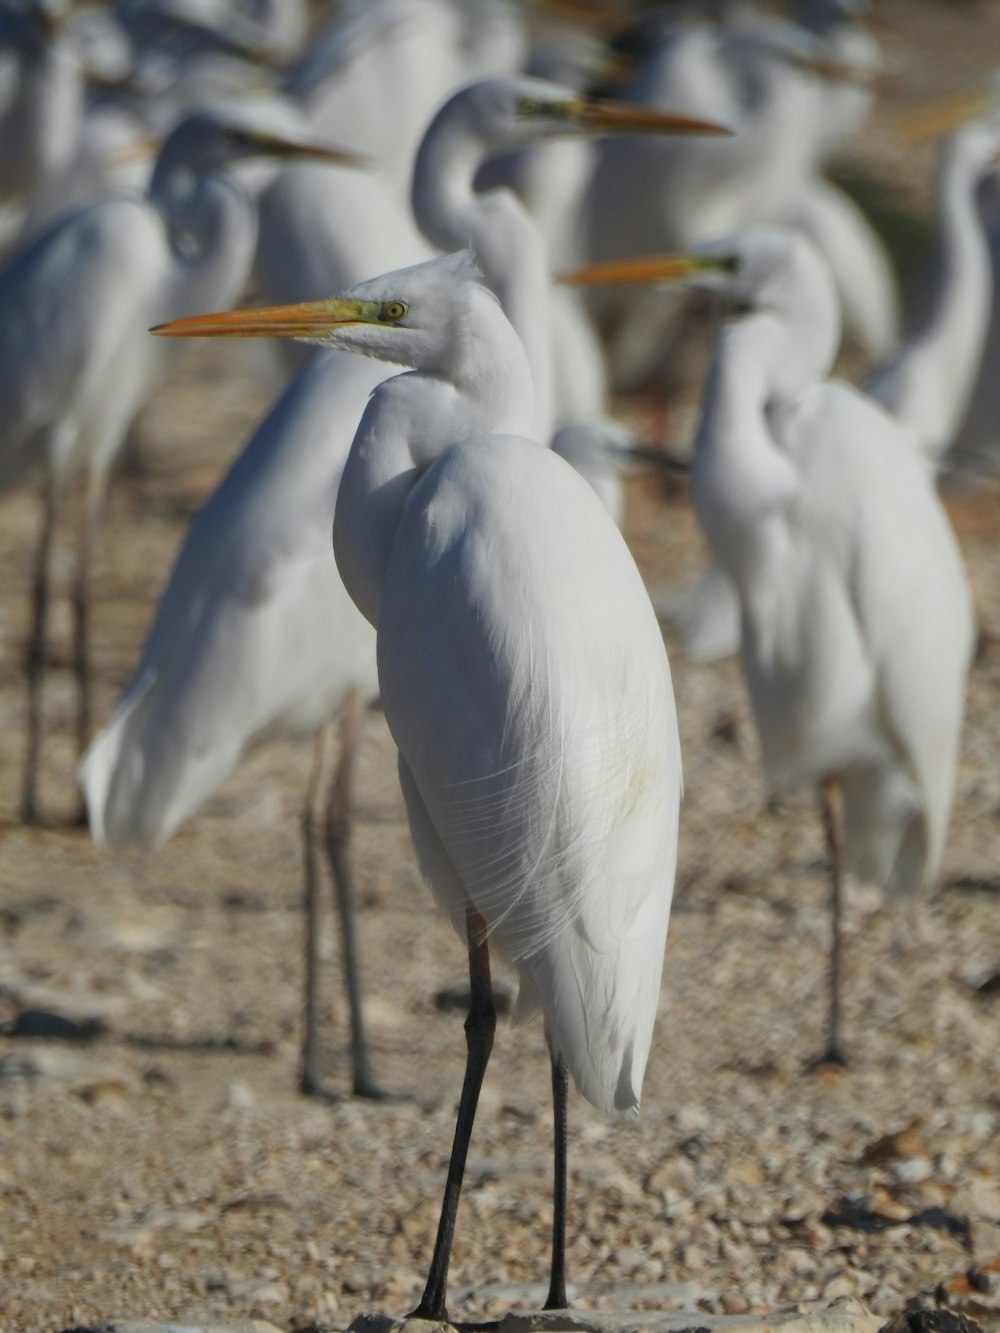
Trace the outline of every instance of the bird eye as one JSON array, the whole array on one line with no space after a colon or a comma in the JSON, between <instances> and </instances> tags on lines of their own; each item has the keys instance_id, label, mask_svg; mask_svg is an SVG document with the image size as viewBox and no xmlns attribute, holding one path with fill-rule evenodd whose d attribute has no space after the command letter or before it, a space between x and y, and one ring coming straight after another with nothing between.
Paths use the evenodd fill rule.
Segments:
<instances>
[{"instance_id":1,"label":"bird eye","mask_svg":"<svg viewBox=\"0 0 1000 1333\"><path fill-rule=\"evenodd\" d=\"M393 321L397 321L403 318L406 314L408 310L408 306L404 303L400 301L392 301L384 304L381 308L380 315L382 319Z\"/></svg>"}]
</instances>

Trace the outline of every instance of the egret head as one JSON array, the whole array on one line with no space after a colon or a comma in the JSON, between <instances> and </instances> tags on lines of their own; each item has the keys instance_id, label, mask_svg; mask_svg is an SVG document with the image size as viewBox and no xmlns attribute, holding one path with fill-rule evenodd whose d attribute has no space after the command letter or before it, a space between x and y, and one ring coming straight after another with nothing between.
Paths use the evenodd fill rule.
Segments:
<instances>
[{"instance_id":1,"label":"egret head","mask_svg":"<svg viewBox=\"0 0 1000 1333\"><path fill-rule=\"evenodd\" d=\"M564 276L561 281L570 285L639 284L683 285L721 295L725 308L737 316L765 310L782 311L798 299L803 288L832 289L832 281L823 260L813 246L797 231L775 227L749 228L728 238L704 243L688 252L597 263Z\"/></svg>"},{"instance_id":2,"label":"egret head","mask_svg":"<svg viewBox=\"0 0 1000 1333\"><path fill-rule=\"evenodd\" d=\"M495 297L482 284L480 274L468 252L462 251L362 282L340 297L300 304L234 311L179 320L152 330L156 334L169 336L232 337L283 337L360 353L398 365L450 375L476 335L474 314L487 310L506 325Z\"/></svg>"},{"instance_id":3,"label":"egret head","mask_svg":"<svg viewBox=\"0 0 1000 1333\"><path fill-rule=\"evenodd\" d=\"M804 292L815 293L835 304L833 284L827 265L813 245L798 231L776 227L747 228L729 238L699 246L696 252L705 265L693 284L721 294L726 309L736 316L769 311L784 316L801 306Z\"/></svg>"},{"instance_id":4,"label":"egret head","mask_svg":"<svg viewBox=\"0 0 1000 1333\"><path fill-rule=\"evenodd\" d=\"M224 106L199 110L183 118L169 134L159 155L152 188L156 190L158 181L181 174L192 180L253 159L272 158L276 159L305 158L345 165L365 166L366 160L348 150L320 142L305 133L290 132L288 116L277 113L274 106Z\"/></svg>"},{"instance_id":5,"label":"egret head","mask_svg":"<svg viewBox=\"0 0 1000 1333\"><path fill-rule=\"evenodd\" d=\"M839 307L830 268L811 242L795 230L773 227L748 228L729 238L706 243L687 253L599 263L565 276L562 281L575 285L638 283L679 284L717 294L723 314L731 318L772 316L772 324L792 333L785 354L792 379L799 361L828 374L840 337Z\"/></svg>"},{"instance_id":6,"label":"egret head","mask_svg":"<svg viewBox=\"0 0 1000 1333\"><path fill-rule=\"evenodd\" d=\"M583 97L564 85L529 76L507 76L482 80L457 91L442 107L428 131L427 140L432 143L441 127L458 123L495 151L506 151L530 145L546 139L598 134L651 132L656 133L726 135L729 128L709 121L629 104Z\"/></svg>"}]
</instances>

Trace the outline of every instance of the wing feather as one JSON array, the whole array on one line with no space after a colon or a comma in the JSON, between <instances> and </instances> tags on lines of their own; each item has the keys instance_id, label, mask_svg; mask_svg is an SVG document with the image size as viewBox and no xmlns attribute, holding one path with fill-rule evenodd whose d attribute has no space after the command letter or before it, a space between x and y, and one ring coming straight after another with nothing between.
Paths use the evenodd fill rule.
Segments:
<instances>
[{"instance_id":1,"label":"wing feather","mask_svg":"<svg viewBox=\"0 0 1000 1333\"><path fill-rule=\"evenodd\" d=\"M536 444L507 437L492 437L451 448L430 468L411 496L389 565L379 625L379 671L386 716L427 817L455 875L436 877L434 864L424 863L431 884L460 933L465 933L464 903L455 899L455 881L486 921L491 940L521 978L525 1008L540 1002L550 1034L587 1097L609 1110L635 1111L656 1007L675 861L681 767L669 670L655 616L627 548L596 496L566 463Z\"/></svg>"},{"instance_id":2,"label":"wing feather","mask_svg":"<svg viewBox=\"0 0 1000 1333\"><path fill-rule=\"evenodd\" d=\"M925 828L923 858L904 857L898 876L887 871L890 890L914 889L933 879L939 863L950 806L967 674L974 644L974 622L970 591L956 539L921 459L916 440L876 404L847 386L834 384L816 394L809 409L811 421L803 435L811 440L810 455L802 461L809 474L809 524L847 589L865 649L875 674L878 716L905 775L916 784ZM875 808L869 791L866 799L870 817ZM887 807L903 808L897 794ZM860 819L866 801L857 802Z\"/></svg>"},{"instance_id":3,"label":"wing feather","mask_svg":"<svg viewBox=\"0 0 1000 1333\"><path fill-rule=\"evenodd\" d=\"M47 231L0 274L0 414L5 432L0 461L0 477L7 485L40 461L25 447L41 432L66 423L78 433L108 393L125 388L132 369L155 364L164 351L145 337L150 294L163 282L168 251L162 224L154 208L139 200L115 199L92 205L71 215Z\"/></svg>"},{"instance_id":4,"label":"wing feather","mask_svg":"<svg viewBox=\"0 0 1000 1333\"><path fill-rule=\"evenodd\" d=\"M308 734L337 710L349 685L375 690L373 631L351 602L335 567L331 538L334 505L343 459L370 388L384 370L358 358L336 356L310 364L279 401L193 523L164 592L132 682L111 719L92 745L80 771L97 840L161 843L198 808L254 741L275 732Z\"/></svg>"}]
</instances>

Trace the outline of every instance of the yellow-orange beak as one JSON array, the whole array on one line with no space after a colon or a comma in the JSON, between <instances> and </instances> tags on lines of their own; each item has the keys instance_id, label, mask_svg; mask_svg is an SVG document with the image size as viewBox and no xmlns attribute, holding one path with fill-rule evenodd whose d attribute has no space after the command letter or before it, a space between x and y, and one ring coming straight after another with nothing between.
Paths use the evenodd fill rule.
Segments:
<instances>
[{"instance_id":1,"label":"yellow-orange beak","mask_svg":"<svg viewBox=\"0 0 1000 1333\"><path fill-rule=\"evenodd\" d=\"M896 83L880 69L870 69L849 64L828 55L786 51L778 51L780 58L790 65L827 81L864 88L876 93L896 91Z\"/></svg>"},{"instance_id":2,"label":"yellow-orange beak","mask_svg":"<svg viewBox=\"0 0 1000 1333\"><path fill-rule=\"evenodd\" d=\"M981 87L924 106L904 117L901 123L901 133L908 141L916 143L947 134L968 121L997 112L1000 108L995 92L991 89Z\"/></svg>"},{"instance_id":3,"label":"yellow-orange beak","mask_svg":"<svg viewBox=\"0 0 1000 1333\"><path fill-rule=\"evenodd\" d=\"M734 132L730 127L714 121L630 104L599 99L581 99L571 104L571 118L583 127L599 132L620 133L660 133L681 135L731 136Z\"/></svg>"},{"instance_id":4,"label":"yellow-orange beak","mask_svg":"<svg viewBox=\"0 0 1000 1333\"><path fill-rule=\"evenodd\" d=\"M246 141L249 152L262 156L285 158L303 158L358 167L370 166L370 159L362 155L336 145L290 138L282 135L259 132L245 132L242 136Z\"/></svg>"},{"instance_id":5,"label":"yellow-orange beak","mask_svg":"<svg viewBox=\"0 0 1000 1333\"><path fill-rule=\"evenodd\" d=\"M378 323L378 303L339 299L331 299L305 303L237 310L184 318L154 327L149 332L159 336L182 337L275 337L322 341L331 330L339 326L361 323Z\"/></svg>"},{"instance_id":6,"label":"yellow-orange beak","mask_svg":"<svg viewBox=\"0 0 1000 1333\"><path fill-rule=\"evenodd\" d=\"M600 262L559 277L562 284L582 286L609 284L615 285L681 281L701 273L721 272L732 273L739 267L736 255L705 255L679 253Z\"/></svg>"}]
</instances>

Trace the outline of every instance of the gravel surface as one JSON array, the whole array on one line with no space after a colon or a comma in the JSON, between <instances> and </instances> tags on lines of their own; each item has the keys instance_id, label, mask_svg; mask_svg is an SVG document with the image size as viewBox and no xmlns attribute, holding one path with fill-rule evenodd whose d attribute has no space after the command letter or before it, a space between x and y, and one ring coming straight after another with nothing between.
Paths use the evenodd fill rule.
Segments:
<instances>
[{"instance_id":1,"label":"gravel surface","mask_svg":"<svg viewBox=\"0 0 1000 1333\"><path fill-rule=\"evenodd\" d=\"M395 776L393 747L380 714L368 718L360 759L355 847L367 1005L378 1077L406 1100L320 1105L295 1094L300 1020L301 891L299 815L311 758L309 746L276 745L252 755L196 819L156 855L96 851L84 830L64 825L75 809L69 606L58 603L41 798L54 826L27 831L15 823L23 716L21 665L38 506L27 491L0 498L0 771L0 1092L0 1330L47 1330L117 1318L266 1319L281 1328L344 1324L365 1309L401 1314L416 1302L430 1254L464 1058L461 1016L436 1008L436 993L463 980L464 953L418 880ZM997 1324L1000 1305L1000 772L1000 560L1000 492L994 485L951 502L974 588L984 641L972 675L954 826L937 892L891 910L860 889L853 894L846 947L848 1071L809 1071L822 1042L828 930L822 832L808 796L769 812L736 665L694 668L672 653L686 771L680 864L660 1015L638 1122L608 1122L575 1097L571 1105L569 1279L577 1305L742 1314L856 1297L885 1317L924 1292ZM272 395L263 353L242 346L198 348L142 417L142 474L116 482L96 573L97 717L106 717L127 677L186 524ZM484 1091L454 1249L450 1310L467 1320L537 1303L544 1296L550 1205L549 1075L540 1028L501 1027ZM950 51L952 78L971 43L981 68L1000 55L998 6L887 4L907 33L902 72L931 88L947 84L940 53ZM696 572L703 556L684 488L665 494L640 478L630 482L628 536L651 585ZM325 1024L330 1082L347 1091L347 1038L336 931L328 922ZM928 154L900 155L886 115L866 146L868 166L894 178L916 207ZM65 586L71 546L66 533L59 574Z\"/></svg>"}]
</instances>

